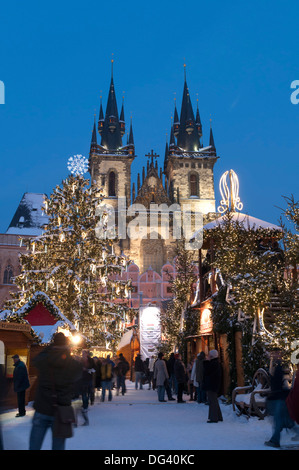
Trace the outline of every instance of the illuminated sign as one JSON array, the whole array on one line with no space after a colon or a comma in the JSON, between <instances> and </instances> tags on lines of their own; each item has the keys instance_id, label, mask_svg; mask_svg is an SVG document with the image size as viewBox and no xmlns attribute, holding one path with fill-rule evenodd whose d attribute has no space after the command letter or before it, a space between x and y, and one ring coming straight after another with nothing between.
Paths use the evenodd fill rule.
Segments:
<instances>
[{"instance_id":1,"label":"illuminated sign","mask_svg":"<svg viewBox=\"0 0 299 470\"><path fill-rule=\"evenodd\" d=\"M155 306L148 305L140 308L140 353L143 360L157 354L156 353L161 341L161 332L160 313L160 309Z\"/></svg>"}]
</instances>

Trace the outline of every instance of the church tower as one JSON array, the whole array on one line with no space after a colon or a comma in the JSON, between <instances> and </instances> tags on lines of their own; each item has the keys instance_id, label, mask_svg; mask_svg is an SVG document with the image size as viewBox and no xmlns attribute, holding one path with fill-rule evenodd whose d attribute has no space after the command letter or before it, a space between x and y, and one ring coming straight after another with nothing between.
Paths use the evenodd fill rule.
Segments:
<instances>
[{"instance_id":1,"label":"church tower","mask_svg":"<svg viewBox=\"0 0 299 470\"><path fill-rule=\"evenodd\" d=\"M198 105L195 116L192 105L186 78L186 71L185 69L183 96L180 115L179 119L177 108L175 102L174 117L171 128L170 143L165 154L164 167L164 173L167 181L168 193L172 202L177 202L181 207L185 204L190 205L193 212L199 212L203 214L215 213L214 169L214 165L219 157L216 155L216 151L212 129L210 127L210 137L208 146L203 147L201 140L202 138L202 127Z\"/></svg>"},{"instance_id":2,"label":"church tower","mask_svg":"<svg viewBox=\"0 0 299 470\"><path fill-rule=\"evenodd\" d=\"M117 209L117 198L126 198L126 202L127 206L131 204L131 165L135 157L135 150L132 125L131 119L129 135L125 146L122 141L125 134L124 102L122 105L121 112L119 116L113 77L113 61L112 59L111 75L111 79L106 109L105 116L103 112L102 99L101 99L98 123L97 129L95 121L93 128L90 148L89 161L91 180L95 182L104 195L105 202ZM98 138L97 131L100 137L100 144L98 144Z\"/></svg>"}]
</instances>

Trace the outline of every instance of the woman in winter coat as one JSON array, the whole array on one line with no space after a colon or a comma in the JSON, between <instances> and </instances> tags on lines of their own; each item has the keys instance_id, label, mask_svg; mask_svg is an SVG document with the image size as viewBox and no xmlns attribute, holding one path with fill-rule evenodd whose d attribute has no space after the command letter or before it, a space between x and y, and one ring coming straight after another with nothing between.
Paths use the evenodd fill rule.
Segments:
<instances>
[{"instance_id":1,"label":"woman in winter coat","mask_svg":"<svg viewBox=\"0 0 299 470\"><path fill-rule=\"evenodd\" d=\"M169 377L167 369L166 363L163 359L163 353L159 353L157 361L155 362L154 371L154 378L156 382L156 386L158 390L158 399L161 403L167 401L164 399L165 395L165 382Z\"/></svg>"},{"instance_id":2,"label":"woman in winter coat","mask_svg":"<svg viewBox=\"0 0 299 470\"><path fill-rule=\"evenodd\" d=\"M207 397L209 405L208 423L216 423L219 421L223 421L222 415L218 400L218 393L220 389L221 385L221 381L222 373L221 366L218 359L218 350L211 350L208 356L208 360L204 362L204 387L207 393Z\"/></svg>"}]
</instances>

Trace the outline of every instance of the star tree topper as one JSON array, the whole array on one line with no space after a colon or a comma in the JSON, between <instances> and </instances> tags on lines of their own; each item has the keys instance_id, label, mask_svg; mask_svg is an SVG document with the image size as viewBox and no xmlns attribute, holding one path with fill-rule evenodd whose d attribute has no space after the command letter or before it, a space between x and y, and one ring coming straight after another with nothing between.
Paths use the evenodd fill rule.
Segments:
<instances>
[{"instance_id":1,"label":"star tree topper","mask_svg":"<svg viewBox=\"0 0 299 470\"><path fill-rule=\"evenodd\" d=\"M85 156L78 154L80 155L75 155L69 158L67 167L70 172L75 176L80 174L82 175L88 171L88 161Z\"/></svg>"}]
</instances>

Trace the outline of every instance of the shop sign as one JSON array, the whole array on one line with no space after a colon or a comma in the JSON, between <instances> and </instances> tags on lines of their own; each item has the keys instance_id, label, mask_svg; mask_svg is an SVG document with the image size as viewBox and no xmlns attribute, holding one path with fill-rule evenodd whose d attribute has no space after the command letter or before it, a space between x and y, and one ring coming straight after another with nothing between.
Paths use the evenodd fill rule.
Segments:
<instances>
[{"instance_id":1,"label":"shop sign","mask_svg":"<svg viewBox=\"0 0 299 470\"><path fill-rule=\"evenodd\" d=\"M207 308L203 310L201 314L200 327L200 335L204 336L205 335L211 335L213 330L213 324L211 316L211 310Z\"/></svg>"}]
</instances>

